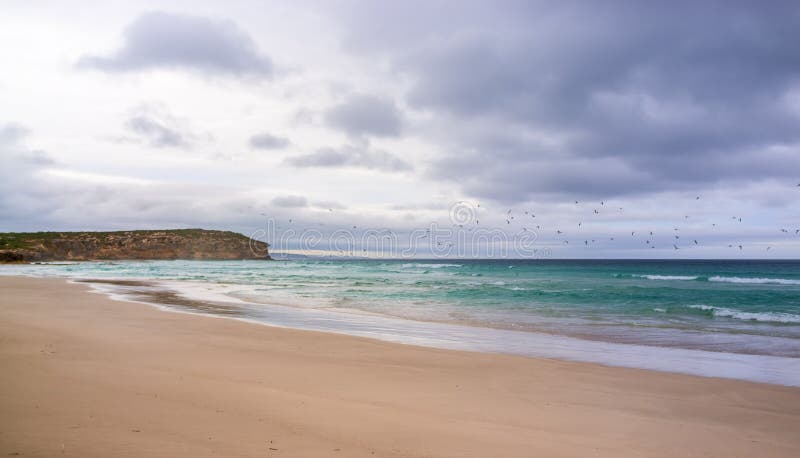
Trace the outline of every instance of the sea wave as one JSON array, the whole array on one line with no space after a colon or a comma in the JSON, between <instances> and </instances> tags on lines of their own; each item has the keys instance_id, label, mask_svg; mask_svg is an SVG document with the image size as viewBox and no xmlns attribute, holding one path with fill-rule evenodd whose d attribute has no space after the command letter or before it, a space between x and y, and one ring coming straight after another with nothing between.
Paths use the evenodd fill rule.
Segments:
<instances>
[{"instance_id":1,"label":"sea wave","mask_svg":"<svg viewBox=\"0 0 800 458\"><path fill-rule=\"evenodd\" d=\"M652 280L681 281L703 281L729 283L752 284L765 284L788 285L800 285L800 280L796 279L772 278L744 277L735 277L713 276L709 277L685 275L663 275L641 274L635 274L630 277ZM625 278L621 275L617 275L617 278Z\"/></svg>"},{"instance_id":2,"label":"sea wave","mask_svg":"<svg viewBox=\"0 0 800 458\"><path fill-rule=\"evenodd\" d=\"M731 318L746 321L770 322L777 323L800 323L800 315L780 312L750 312L740 311L722 307L718 307L701 304L696 305L690 305L689 308L697 309L711 312L714 317L720 317Z\"/></svg>"},{"instance_id":3,"label":"sea wave","mask_svg":"<svg viewBox=\"0 0 800 458\"><path fill-rule=\"evenodd\" d=\"M697 280L702 277L696 276L690 276L668 275L633 275L633 277L649 279L650 280Z\"/></svg>"},{"instance_id":4,"label":"sea wave","mask_svg":"<svg viewBox=\"0 0 800 458\"><path fill-rule=\"evenodd\" d=\"M464 266L461 264L437 263L406 263L401 265L401 267L406 268L430 268L437 269L435 268L460 267Z\"/></svg>"},{"instance_id":5,"label":"sea wave","mask_svg":"<svg viewBox=\"0 0 800 458\"><path fill-rule=\"evenodd\" d=\"M759 278L737 277L729 277L713 276L708 279L708 281L715 282L737 283L750 284L769 284L792 285L800 285L800 280L794 279L768 278Z\"/></svg>"}]
</instances>

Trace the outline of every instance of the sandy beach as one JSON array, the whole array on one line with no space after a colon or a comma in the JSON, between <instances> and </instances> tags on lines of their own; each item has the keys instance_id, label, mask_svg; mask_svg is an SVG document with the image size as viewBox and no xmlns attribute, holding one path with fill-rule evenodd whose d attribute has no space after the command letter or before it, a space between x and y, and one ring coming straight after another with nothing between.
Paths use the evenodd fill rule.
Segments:
<instances>
[{"instance_id":1,"label":"sandy beach","mask_svg":"<svg viewBox=\"0 0 800 458\"><path fill-rule=\"evenodd\" d=\"M550 360L423 348L341 335L270 327L231 320L165 312L142 304L116 301L64 280L0 277L0 456L475 456L800 456L800 389L780 386Z\"/></svg>"}]
</instances>

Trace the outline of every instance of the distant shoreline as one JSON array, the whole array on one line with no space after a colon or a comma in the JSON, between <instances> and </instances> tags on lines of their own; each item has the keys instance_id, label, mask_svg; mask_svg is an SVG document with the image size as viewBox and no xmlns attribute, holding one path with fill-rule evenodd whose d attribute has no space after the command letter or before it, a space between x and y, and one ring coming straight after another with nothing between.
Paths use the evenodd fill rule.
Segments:
<instances>
[{"instance_id":1,"label":"distant shoreline","mask_svg":"<svg viewBox=\"0 0 800 458\"><path fill-rule=\"evenodd\" d=\"M112 261L135 260L223 260L253 259L270 260L268 244L231 231L224 231L197 229L168 229L166 230L142 230L99 232L90 231L72 232L50 232L0 233L0 263L32 263L46 261Z\"/></svg>"}]
</instances>

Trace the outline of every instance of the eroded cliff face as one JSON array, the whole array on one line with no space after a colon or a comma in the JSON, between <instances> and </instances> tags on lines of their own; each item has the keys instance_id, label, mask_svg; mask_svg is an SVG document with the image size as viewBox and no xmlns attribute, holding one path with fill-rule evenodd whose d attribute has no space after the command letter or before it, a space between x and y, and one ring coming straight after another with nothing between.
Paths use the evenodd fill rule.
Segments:
<instances>
[{"instance_id":1,"label":"eroded cliff face","mask_svg":"<svg viewBox=\"0 0 800 458\"><path fill-rule=\"evenodd\" d=\"M29 233L0 233L0 262L75 261L100 260L166 260L170 259L211 260L269 259L268 244L251 239L235 232L194 229L174 230L122 231L118 232L51 232Z\"/></svg>"}]
</instances>

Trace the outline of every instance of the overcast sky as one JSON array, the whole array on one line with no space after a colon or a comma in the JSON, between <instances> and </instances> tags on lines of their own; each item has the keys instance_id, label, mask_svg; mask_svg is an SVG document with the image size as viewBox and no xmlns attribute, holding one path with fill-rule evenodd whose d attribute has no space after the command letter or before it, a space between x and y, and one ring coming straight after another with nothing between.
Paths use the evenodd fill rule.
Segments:
<instances>
[{"instance_id":1,"label":"overcast sky","mask_svg":"<svg viewBox=\"0 0 800 458\"><path fill-rule=\"evenodd\" d=\"M299 248L286 231L319 230L326 238L331 231L389 230L405 237L415 229L487 230L534 238L538 256L571 257L800 258L800 7L797 2L521 2L202 1L151 2L5 0L0 17L0 231L17 231L205 227L264 234L281 248ZM438 246L472 243L448 238Z\"/></svg>"}]
</instances>

